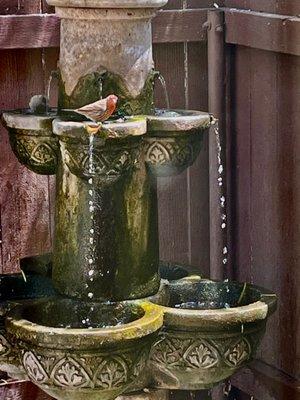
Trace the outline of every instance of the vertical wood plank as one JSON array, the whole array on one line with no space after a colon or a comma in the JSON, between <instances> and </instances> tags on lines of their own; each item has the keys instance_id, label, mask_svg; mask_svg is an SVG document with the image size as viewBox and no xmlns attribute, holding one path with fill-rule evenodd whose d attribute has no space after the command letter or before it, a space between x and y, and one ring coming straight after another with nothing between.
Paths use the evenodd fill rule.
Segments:
<instances>
[{"instance_id":1,"label":"vertical wood plank","mask_svg":"<svg viewBox=\"0 0 300 400\"><path fill-rule=\"evenodd\" d=\"M6 130L1 127L1 133L0 137L2 150L0 158L0 168L1 174L0 178L2 190L0 196L1 211L3 264L2 268L3 272L14 272L18 267L19 258L26 255L36 254L49 250L50 244L48 229L49 217L48 194L48 177L36 175L20 165L11 151ZM44 93L44 86L43 73L40 50L19 50L17 51L2 51L0 59L0 81L2 82L0 90L0 108L5 109L12 109L20 107L26 107L30 98L34 94Z\"/></svg>"},{"instance_id":2,"label":"vertical wood plank","mask_svg":"<svg viewBox=\"0 0 300 400\"><path fill-rule=\"evenodd\" d=\"M233 126L232 139L235 143L236 152L235 163L235 188L234 193L236 205L236 214L234 219L236 220L235 233L236 251L234 261L234 278L240 280L251 281L251 260L252 256L251 251L251 195L250 191L251 187L251 122L250 118L251 114L251 84L251 66L250 62L251 58L251 50L249 49L240 47L236 53L235 66L235 90L233 99L235 112Z\"/></svg>"},{"instance_id":3,"label":"vertical wood plank","mask_svg":"<svg viewBox=\"0 0 300 400\"><path fill-rule=\"evenodd\" d=\"M202 148L198 158L194 164L188 171L188 198L189 206L188 210L189 234L189 261L191 265L199 267L202 273L209 276L209 258L210 254L209 247L209 191L208 168L208 133L204 138ZM187 45L188 67L188 107L191 109L207 111L208 107L208 87L207 83L208 79L207 62L207 43L191 43Z\"/></svg>"},{"instance_id":4,"label":"vertical wood plank","mask_svg":"<svg viewBox=\"0 0 300 400\"><path fill-rule=\"evenodd\" d=\"M237 47L235 61L234 116L234 129L236 158L235 185L236 225L234 238L236 243L236 279L245 280L267 287L277 293L279 298L278 310L270 320L263 343L258 355L263 361L299 379L299 364L300 342L298 334L300 328L297 313L300 306L300 298L297 284L300 280L299 266L300 256L300 234L299 230L300 212L300 186L298 177L300 173L300 164L299 160L300 142L299 136L300 122L299 114L300 102L299 82L300 78L300 62L298 57L251 49Z\"/></svg>"},{"instance_id":5,"label":"vertical wood plank","mask_svg":"<svg viewBox=\"0 0 300 400\"><path fill-rule=\"evenodd\" d=\"M161 259L172 261L188 262L188 238L187 215L187 186L186 171L178 176L158 179L159 224L160 233ZM160 71L166 80L172 108L185 108L184 71L184 59L183 44L176 44L160 44L154 46L154 57L156 69ZM163 99L162 92L158 88L156 106L165 106Z\"/></svg>"},{"instance_id":6,"label":"vertical wood plank","mask_svg":"<svg viewBox=\"0 0 300 400\"><path fill-rule=\"evenodd\" d=\"M251 278L254 283L279 293L280 289L280 281L278 274L280 267L280 254L281 250L280 241L280 223L279 219L280 211L278 201L278 191L280 187L278 176L278 142L277 115L277 57L275 53L256 50L251 50L251 56L251 190L251 250L251 261L252 274ZM279 347L278 336L273 333L279 328L278 312L270 321L264 344L260 350L260 356L269 364L278 364L278 352L273 350Z\"/></svg>"},{"instance_id":7,"label":"vertical wood plank","mask_svg":"<svg viewBox=\"0 0 300 400\"><path fill-rule=\"evenodd\" d=\"M278 142L277 181L279 194L278 207L280 245L280 251L277 268L279 291L278 329L280 338L280 346L278 350L281 358L279 368L300 380L300 340L299 336L300 326L299 314L300 302L299 284L300 280L299 264L300 260L300 183L299 179L300 173L300 140L299 136L300 124L299 110L300 106L300 91L299 87L300 77L300 57L285 55L278 55L278 79L277 104Z\"/></svg>"}]
</instances>

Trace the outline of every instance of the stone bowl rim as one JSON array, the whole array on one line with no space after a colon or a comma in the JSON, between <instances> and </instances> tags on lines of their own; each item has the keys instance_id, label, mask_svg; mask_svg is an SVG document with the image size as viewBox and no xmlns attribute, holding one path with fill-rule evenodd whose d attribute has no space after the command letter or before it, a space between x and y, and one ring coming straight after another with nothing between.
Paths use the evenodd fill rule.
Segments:
<instances>
[{"instance_id":1,"label":"stone bowl rim","mask_svg":"<svg viewBox=\"0 0 300 400\"><path fill-rule=\"evenodd\" d=\"M49 115L25 113L31 109L28 108L21 108L17 109L11 110L6 111L4 110L1 115L1 121L5 128L10 129L18 130L31 131L25 136L54 137L53 133L49 131L49 127L51 130L52 122L56 117L57 119L57 114ZM42 123L49 123L49 126L43 126ZM57 110L54 108L50 108L50 110ZM42 130L43 135L39 134ZM16 132L17 135L21 133ZM34 131L38 131L35 134Z\"/></svg>"},{"instance_id":2,"label":"stone bowl rim","mask_svg":"<svg viewBox=\"0 0 300 400\"><path fill-rule=\"evenodd\" d=\"M277 295L266 289L258 286L247 283L251 289L254 289L260 292L261 296L259 300L247 305L229 308L201 310L193 309L182 309L160 305L164 313L164 326L191 327L196 327L201 330L201 329L206 330L206 328L220 330L221 324L226 324L226 327L239 324L244 324L266 320L269 316L275 312L277 304ZM169 286L179 286L183 283L187 283L196 284L206 279L199 279L195 276L193 280L188 281L190 277L183 278L176 281L169 282ZM243 283L232 281L228 281L231 283L237 283L243 285ZM220 281L208 280L211 282L220 283Z\"/></svg>"},{"instance_id":3,"label":"stone bowl rim","mask_svg":"<svg viewBox=\"0 0 300 400\"><path fill-rule=\"evenodd\" d=\"M113 122L101 125L103 130L109 132L109 129L114 132L119 135L115 137L108 137L104 140L110 141L123 139L133 137L139 137L145 135L147 131L147 123L145 117L141 116L140 120L135 121L117 122ZM82 138L86 139L90 136L85 128L96 126L92 121L84 121L80 122L70 121L64 121L58 117L53 120L52 124L53 130L53 134L60 139L69 138L81 140ZM103 138L99 137L97 133L93 135L96 141L98 140L103 141Z\"/></svg>"},{"instance_id":4,"label":"stone bowl rim","mask_svg":"<svg viewBox=\"0 0 300 400\"><path fill-rule=\"evenodd\" d=\"M144 315L140 318L132 322L117 326L108 328L95 328L91 329L83 328L56 328L37 324L20 317L24 308L29 306L29 304L22 305L18 305L9 312L5 323L7 332L13 336L17 336L18 340L40 346L44 345L49 348L69 348L73 350L77 349L90 348L98 349L101 345L114 345L120 342L130 341L134 339L140 339L160 329L163 323L163 312L160 306L147 301L142 302L122 302L130 307L138 305L144 310ZM39 300L33 300L31 304L46 303L51 298ZM59 301L65 299L57 297L52 299Z\"/></svg>"},{"instance_id":5,"label":"stone bowl rim","mask_svg":"<svg viewBox=\"0 0 300 400\"><path fill-rule=\"evenodd\" d=\"M159 109L182 114L178 116L169 116L147 115L147 132L150 133L150 138L152 135L156 136L160 134L164 137L167 132L171 136L186 133L186 134L195 133L199 132L199 130L203 131L207 129L211 126L213 120L211 119L213 118L211 114L207 112L196 110L172 109L174 108L166 109Z\"/></svg>"}]
</instances>

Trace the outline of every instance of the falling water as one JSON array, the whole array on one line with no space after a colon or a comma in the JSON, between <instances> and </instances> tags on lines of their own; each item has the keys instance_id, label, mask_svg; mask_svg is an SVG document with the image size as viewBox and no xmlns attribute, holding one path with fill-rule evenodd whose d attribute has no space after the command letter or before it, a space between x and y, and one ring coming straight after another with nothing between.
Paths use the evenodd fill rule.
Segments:
<instances>
[{"instance_id":1,"label":"falling water","mask_svg":"<svg viewBox=\"0 0 300 400\"><path fill-rule=\"evenodd\" d=\"M102 95L103 89L103 78L102 75L99 79L99 99L102 99L103 97L103 93Z\"/></svg>"},{"instance_id":2,"label":"falling water","mask_svg":"<svg viewBox=\"0 0 300 400\"><path fill-rule=\"evenodd\" d=\"M165 104L167 109L170 109L170 101L168 92L166 82L164 78L160 73L158 76L158 79L162 87L164 94L165 100Z\"/></svg>"},{"instance_id":3,"label":"falling water","mask_svg":"<svg viewBox=\"0 0 300 400\"><path fill-rule=\"evenodd\" d=\"M89 186L89 209L91 221L91 224L89 240L89 245L91 249L91 255L88 261L90 269L88 273L90 282L93 282L94 278L95 267L94 250L93 252L94 246L94 234L95 232L93 227L94 213L95 208L94 201L94 192L93 177L95 173L95 169L93 160L94 146L94 134L90 134L89 139L89 166L88 168L89 178L88 182ZM88 298L93 300L94 295L91 291L88 291ZM89 289L89 285L87 285L87 289Z\"/></svg>"},{"instance_id":4,"label":"falling water","mask_svg":"<svg viewBox=\"0 0 300 400\"><path fill-rule=\"evenodd\" d=\"M224 168L222 160L222 150L219 129L218 121L214 119L213 124L213 129L215 136L216 141L217 157L217 168L218 172L216 185L217 184L219 189L220 209L219 214L220 212L220 228L222 232L222 243L223 243L221 256L223 265L226 266L228 262L228 255L227 232L227 223L226 200L226 196L224 180Z\"/></svg>"},{"instance_id":5,"label":"falling water","mask_svg":"<svg viewBox=\"0 0 300 400\"><path fill-rule=\"evenodd\" d=\"M223 392L223 393L225 397L229 397L230 394L232 389L232 385L230 380L227 380L224 385Z\"/></svg>"},{"instance_id":6,"label":"falling water","mask_svg":"<svg viewBox=\"0 0 300 400\"><path fill-rule=\"evenodd\" d=\"M57 79L58 75L57 76L57 71L52 71L50 74L47 85L46 96L46 113L48 114L50 108L49 103L50 105L50 95L51 87L53 79Z\"/></svg>"}]
</instances>

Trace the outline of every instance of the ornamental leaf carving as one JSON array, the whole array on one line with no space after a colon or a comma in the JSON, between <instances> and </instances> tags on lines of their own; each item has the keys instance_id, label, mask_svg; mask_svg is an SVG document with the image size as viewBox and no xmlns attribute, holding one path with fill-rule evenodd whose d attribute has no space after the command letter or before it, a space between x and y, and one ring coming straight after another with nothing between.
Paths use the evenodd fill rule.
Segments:
<instances>
[{"instance_id":1,"label":"ornamental leaf carving","mask_svg":"<svg viewBox=\"0 0 300 400\"><path fill-rule=\"evenodd\" d=\"M240 365L249 359L251 354L251 347L247 339L246 338L242 338L242 339L230 346L224 355L225 361L229 366L236 367Z\"/></svg>"},{"instance_id":2,"label":"ornamental leaf carving","mask_svg":"<svg viewBox=\"0 0 300 400\"><path fill-rule=\"evenodd\" d=\"M55 367L52 373L53 375L54 383L58 386L73 388L77 388L81 387L86 386L89 381L89 377L82 366L80 364L70 357L68 357L61 360Z\"/></svg>"},{"instance_id":3,"label":"ornamental leaf carving","mask_svg":"<svg viewBox=\"0 0 300 400\"><path fill-rule=\"evenodd\" d=\"M30 351L25 353L23 357L23 364L26 371L29 377L35 382L40 384L46 381L48 377L47 374L39 361L35 355Z\"/></svg>"},{"instance_id":4,"label":"ornamental leaf carving","mask_svg":"<svg viewBox=\"0 0 300 400\"><path fill-rule=\"evenodd\" d=\"M187 362L189 368L194 369L192 368L207 369L213 367L218 361L218 355L215 349L206 341L203 340L192 344L186 351L183 357Z\"/></svg>"},{"instance_id":5,"label":"ornamental leaf carving","mask_svg":"<svg viewBox=\"0 0 300 400\"><path fill-rule=\"evenodd\" d=\"M95 378L95 386L101 387L107 389L109 389L121 386L127 382L128 370L126 363L119 357L115 357L109 358L104 359L97 372Z\"/></svg>"}]
</instances>

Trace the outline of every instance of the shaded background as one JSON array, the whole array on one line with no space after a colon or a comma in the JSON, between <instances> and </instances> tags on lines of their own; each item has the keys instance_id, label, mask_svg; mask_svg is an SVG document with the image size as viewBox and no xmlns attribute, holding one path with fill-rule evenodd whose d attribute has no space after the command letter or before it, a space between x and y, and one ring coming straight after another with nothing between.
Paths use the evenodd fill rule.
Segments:
<instances>
[{"instance_id":1,"label":"shaded background","mask_svg":"<svg viewBox=\"0 0 300 400\"><path fill-rule=\"evenodd\" d=\"M256 400L292 400L300 398L300 292L298 288L300 281L299 259L300 255L300 41L300 0L226 0L217 4L225 7L226 32L224 82L224 92L219 93L226 101L226 124L228 200L230 262L231 274L234 278L267 287L279 295L278 312L271 318L266 336L256 361L251 366L234 377L233 384L249 395L235 392L236 399L249 399L252 394ZM0 126L0 273L11 273L19 269L19 258L51 251L55 186L53 177L44 177L32 173L18 163L9 146L7 132ZM159 179L159 208L161 259L192 264L208 276L210 267L209 189L209 166L208 137L206 137L198 161L178 177ZM171 15L168 26L158 26L155 31L154 57L157 69L163 74L167 83L172 107L208 110L208 76L206 31L201 27L206 18L206 7L212 7L215 2L208 0L169 0L168 10L190 9L187 25L180 12ZM19 32L19 21L11 20L12 31L5 30L10 20L4 16L49 13L54 11L41 0L0 0L0 109L10 109L27 106L31 95L45 93L50 72L55 69L59 53L58 44L52 25L44 33L47 37L48 47L38 48L39 31L36 24L24 21L23 31ZM156 89L157 106L166 106L162 90L158 85ZM51 95L51 103L55 105L56 91L54 86ZM7 389L1 388L6 391L2 398L10 399ZM23 394L15 395L12 399L24 398ZM245 11L230 10L231 6ZM27 397L33 400L37 394ZM26 34L31 39L26 43ZM24 386L23 392L30 389Z\"/></svg>"}]
</instances>

